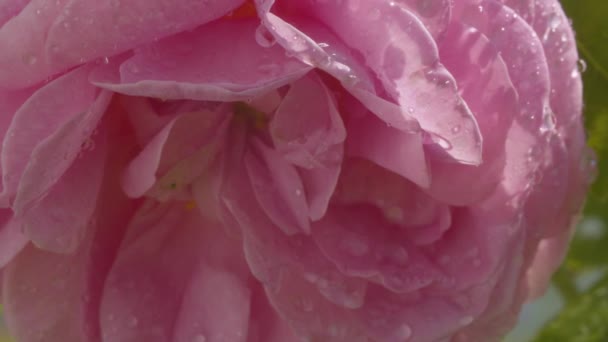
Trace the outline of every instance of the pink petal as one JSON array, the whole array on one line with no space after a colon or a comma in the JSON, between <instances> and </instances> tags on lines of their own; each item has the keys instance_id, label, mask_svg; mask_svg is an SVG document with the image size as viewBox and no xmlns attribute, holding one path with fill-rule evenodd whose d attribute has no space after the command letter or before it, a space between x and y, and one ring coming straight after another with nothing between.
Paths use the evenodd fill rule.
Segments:
<instances>
[{"instance_id":1,"label":"pink petal","mask_svg":"<svg viewBox=\"0 0 608 342\"><path fill-rule=\"evenodd\" d=\"M424 151L422 138L419 134L401 131L392 127L372 116L367 115L362 118L350 120L348 127L349 137L347 141L347 155L365 158L389 170L394 172L424 188L428 188L431 182L427 159Z\"/></svg>"},{"instance_id":2,"label":"pink petal","mask_svg":"<svg viewBox=\"0 0 608 342\"><path fill-rule=\"evenodd\" d=\"M27 237L22 233L22 224L20 220L14 218L12 212L7 209L0 209L0 269L3 268L24 248L28 241Z\"/></svg>"},{"instance_id":3,"label":"pink petal","mask_svg":"<svg viewBox=\"0 0 608 342\"><path fill-rule=\"evenodd\" d=\"M73 71L57 79L42 87L29 98L14 115L13 120L6 134L1 155L3 190L1 197L6 200L12 201L17 193L19 184L22 179L39 161L38 153L51 146L52 156L44 156L44 161L52 161L59 164L50 169L54 172L36 173L35 177L40 178L51 184L58 179L76 156L82 143L93 130L104 111L110 97L108 93L104 92L100 94L98 89L88 83L89 68L84 67ZM71 125L79 126L77 129L66 130ZM50 164L37 165L46 170ZM25 183L34 178L25 177Z\"/></svg>"},{"instance_id":4,"label":"pink petal","mask_svg":"<svg viewBox=\"0 0 608 342\"><path fill-rule=\"evenodd\" d=\"M244 245L246 258L252 273L268 288L276 289L280 288L283 269L288 268L306 275L309 282L315 284L319 293L329 301L341 307L352 308L358 307L362 304L365 294L366 281L360 279L347 277L341 274L321 253L315 244L303 234L288 236L278 227L271 220L258 203L249 180L244 171L233 168L231 174L226 179L222 189L221 198L234 221L239 227L245 239Z\"/></svg>"},{"instance_id":5,"label":"pink petal","mask_svg":"<svg viewBox=\"0 0 608 342\"><path fill-rule=\"evenodd\" d=\"M308 206L303 185L295 166L290 164L276 151L268 147L262 142L256 139L251 141L253 149L245 155L244 161L255 196L260 205L272 221L287 234L294 234L300 232L310 232L310 222L308 216Z\"/></svg>"},{"instance_id":6,"label":"pink petal","mask_svg":"<svg viewBox=\"0 0 608 342\"><path fill-rule=\"evenodd\" d=\"M30 245L23 250L3 271L3 286L4 312L7 324L14 337L24 342L45 340L73 342L89 341L100 342L99 323L99 297L108 269L114 260L115 252L122 238L125 226L133 211L134 203L127 201L120 189L118 179L119 169L124 167L130 148L135 143L124 137L124 132L120 133L120 116L111 116L112 124L108 130L109 156L104 172L104 180L95 214L96 219L91 221L87 227L83 227L85 238L73 254L58 254L41 250Z\"/></svg>"},{"instance_id":7,"label":"pink petal","mask_svg":"<svg viewBox=\"0 0 608 342\"><path fill-rule=\"evenodd\" d=\"M121 341L143 340L150 341L191 341L204 338L209 341L219 340L223 336L231 341L246 341L249 318L250 298L251 294L247 284L247 269L244 264L239 241L228 239L222 229L201 219L197 212L187 209L182 201L171 205L159 206L151 203L135 217L106 282L101 305L101 326L104 340Z\"/></svg>"},{"instance_id":8,"label":"pink petal","mask_svg":"<svg viewBox=\"0 0 608 342\"><path fill-rule=\"evenodd\" d=\"M579 58L575 39L568 19L558 1L552 0L538 0L533 2L535 7L535 13L533 26L543 45L549 69L551 85L551 107L555 114L555 118L558 129L566 129L567 126L579 124L582 113L582 82L578 64Z\"/></svg>"},{"instance_id":9,"label":"pink petal","mask_svg":"<svg viewBox=\"0 0 608 342\"><path fill-rule=\"evenodd\" d=\"M134 56L128 59L117 68L116 64L102 65L94 74L92 79L95 84L114 91L130 95L154 97L164 99L191 99L205 101L234 101L250 99L287 84L308 72L311 68L287 56L279 46L262 47L256 40L256 30L257 24L255 20L220 20L190 32L186 32L137 49Z\"/></svg>"},{"instance_id":10,"label":"pink petal","mask_svg":"<svg viewBox=\"0 0 608 342\"><path fill-rule=\"evenodd\" d=\"M50 75L78 64L104 56L115 55L145 43L205 24L221 17L239 6L244 0L211 1L189 0L181 0L168 3L159 0L154 1L102 2L87 0L63 0L51 3L39 0L33 0L22 12L6 24L0 31L0 46L11 46L10 53L0 54L0 64L13 66L0 71L0 83L15 86L26 86L42 80Z\"/></svg>"},{"instance_id":11,"label":"pink petal","mask_svg":"<svg viewBox=\"0 0 608 342\"><path fill-rule=\"evenodd\" d=\"M34 90L30 90L8 91L0 90L0 112L7 114L0 116L0 140L4 141L6 138L6 134L10 126L13 119L13 115L32 94ZM8 207L9 203L5 198L4 201L0 199L0 207ZM0 193L4 192L3 184L0 183ZM2 171L2 164L0 159L0 174Z\"/></svg>"},{"instance_id":12,"label":"pink petal","mask_svg":"<svg viewBox=\"0 0 608 342\"><path fill-rule=\"evenodd\" d=\"M428 131L433 138L429 141L438 145L449 156L459 162L477 165L481 160L481 138L474 118L456 91L456 85L450 74L440 65L437 48L430 34L411 12L400 6L393 6L385 2L359 3L351 0L340 4L331 2L314 5L305 3L298 10L328 25L346 45L361 56L380 82L390 99L395 101L403 108L411 108L410 115L416 118L424 130ZM316 42L274 14L269 12L273 2L259 0L258 6L266 25L274 28L273 33L277 35L278 42L301 59L310 63L325 65L329 72L347 73L347 77L336 75L339 79L352 83L346 88L352 88L360 74L351 72L352 64L339 66L330 58L325 61L318 37ZM463 129L455 133L451 128L459 124ZM376 18L367 15L374 11L380 15ZM365 31L351 29L354 27L367 27ZM334 17L337 12L344 13L339 17ZM365 89L370 86L364 82Z\"/></svg>"},{"instance_id":13,"label":"pink petal","mask_svg":"<svg viewBox=\"0 0 608 342\"><path fill-rule=\"evenodd\" d=\"M97 207L97 203L104 174L104 164L106 160L106 138L102 136L92 141L95 145L91 151L81 151L78 158L41 200L29 206L20 213L23 222L24 232L37 248L58 253L71 253L75 252L82 239Z\"/></svg>"},{"instance_id":14,"label":"pink petal","mask_svg":"<svg viewBox=\"0 0 608 342\"><path fill-rule=\"evenodd\" d=\"M97 126L109 105L112 94L103 90L87 110L74 117L36 147L32 153L30 160L19 184L18 192L13 206L16 213L20 215L30 204L46 194L51 187L55 185L82 153L95 148L95 139L94 135L98 133ZM98 163L103 163L103 156L98 156ZM100 142L103 146L103 137Z\"/></svg>"},{"instance_id":15,"label":"pink petal","mask_svg":"<svg viewBox=\"0 0 608 342\"><path fill-rule=\"evenodd\" d=\"M541 42L531 27L519 16L509 8L492 0L483 1L479 4L475 1L471 0L456 4L455 14L463 23L476 29L487 37L500 54L506 65L512 82L518 95L520 105L518 121L533 132L546 125L550 126L553 114L549 105L549 91L550 83L546 57L543 51Z\"/></svg>"},{"instance_id":16,"label":"pink petal","mask_svg":"<svg viewBox=\"0 0 608 342\"><path fill-rule=\"evenodd\" d=\"M349 276L364 277L383 286L388 290L400 293L410 292L424 288L436 281L442 281L442 276L437 269L419 249L409 243L407 235L400 232L394 231L395 227L388 224L378 211L366 206L332 207L331 213L313 226L313 237L321 250L343 273Z\"/></svg>"},{"instance_id":17,"label":"pink petal","mask_svg":"<svg viewBox=\"0 0 608 342\"><path fill-rule=\"evenodd\" d=\"M416 14L418 19L422 22L431 35L436 39L439 37L445 32L450 21L451 13L451 5L448 0L428 1L406 0L400 0L395 2L399 5L405 6L408 10ZM376 15L372 13L371 16Z\"/></svg>"},{"instance_id":18,"label":"pink petal","mask_svg":"<svg viewBox=\"0 0 608 342\"><path fill-rule=\"evenodd\" d=\"M23 9L31 0L0 0L0 28L7 22L15 16L19 14Z\"/></svg>"},{"instance_id":19,"label":"pink petal","mask_svg":"<svg viewBox=\"0 0 608 342\"><path fill-rule=\"evenodd\" d=\"M315 74L308 74L312 76L305 77L293 83L285 97L277 109L269 126L269 130L276 149L286 160L300 167L299 172L303 182L311 220L317 220L323 216L336 185L340 171L343 152L343 145L346 135L346 130L336 106L335 100L328 89ZM302 106L303 102L309 105Z\"/></svg>"},{"instance_id":20,"label":"pink petal","mask_svg":"<svg viewBox=\"0 0 608 342\"><path fill-rule=\"evenodd\" d=\"M475 115L484 140L482 154L484 162L479 166L457 165L431 159L432 182L429 192L436 198L444 202L455 205L466 205L477 202L493 192L502 179L502 171L504 167L504 146L509 128L518 110L518 100L505 63L493 46L493 42L474 28L456 24L452 24L440 43L441 60L453 74L459 85L461 95L467 102ZM472 188L469 184L476 184ZM455 129L461 129L458 125Z\"/></svg>"},{"instance_id":21,"label":"pink petal","mask_svg":"<svg viewBox=\"0 0 608 342\"><path fill-rule=\"evenodd\" d=\"M225 109L216 112L204 111L199 111L181 114L166 124L164 128L150 140L145 147L126 168L123 178L123 186L128 196L133 197L140 197L155 186L154 192L161 197L163 193L181 189L195 179L212 160L217 150L227 123ZM198 126L197 130L191 129Z\"/></svg>"}]
</instances>

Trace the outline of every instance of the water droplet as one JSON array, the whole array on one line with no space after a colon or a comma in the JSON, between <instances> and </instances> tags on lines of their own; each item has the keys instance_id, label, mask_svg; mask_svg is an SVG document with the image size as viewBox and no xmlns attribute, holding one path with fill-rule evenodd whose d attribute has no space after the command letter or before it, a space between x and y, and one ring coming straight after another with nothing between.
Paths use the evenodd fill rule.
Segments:
<instances>
[{"instance_id":1,"label":"water droplet","mask_svg":"<svg viewBox=\"0 0 608 342\"><path fill-rule=\"evenodd\" d=\"M453 127L452 126L451 131L452 133L456 134L460 132L461 128L459 125L457 125Z\"/></svg>"},{"instance_id":2,"label":"water droplet","mask_svg":"<svg viewBox=\"0 0 608 342\"><path fill-rule=\"evenodd\" d=\"M207 340L205 336L201 334L199 334L195 336L194 337L192 341L193 342L206 342L206 340Z\"/></svg>"},{"instance_id":3,"label":"water droplet","mask_svg":"<svg viewBox=\"0 0 608 342\"><path fill-rule=\"evenodd\" d=\"M300 189L296 189L295 192L296 196L300 197L301 195L302 197L302 190Z\"/></svg>"},{"instance_id":4,"label":"water droplet","mask_svg":"<svg viewBox=\"0 0 608 342\"><path fill-rule=\"evenodd\" d=\"M260 46L268 48L276 44L276 40L272 33L268 31L266 27L263 25L259 25L255 32L255 37L256 41Z\"/></svg>"},{"instance_id":5,"label":"water droplet","mask_svg":"<svg viewBox=\"0 0 608 342\"><path fill-rule=\"evenodd\" d=\"M462 318L461 317L460 323L463 327L464 326L471 324L474 320L474 317L472 316L466 316Z\"/></svg>"},{"instance_id":6,"label":"water droplet","mask_svg":"<svg viewBox=\"0 0 608 342\"><path fill-rule=\"evenodd\" d=\"M396 338L400 339L404 339L406 340L410 338L412 334L412 331L410 326L406 324L402 324L398 329L396 333Z\"/></svg>"},{"instance_id":7,"label":"water droplet","mask_svg":"<svg viewBox=\"0 0 608 342\"><path fill-rule=\"evenodd\" d=\"M104 64L109 64L110 61L108 57L104 57L102 60Z\"/></svg>"},{"instance_id":8,"label":"water droplet","mask_svg":"<svg viewBox=\"0 0 608 342\"><path fill-rule=\"evenodd\" d=\"M441 148L447 151L452 149L452 146L450 142L444 138L437 134L428 132L427 133L425 137L425 143L430 144L435 144L439 146Z\"/></svg>"},{"instance_id":9,"label":"water droplet","mask_svg":"<svg viewBox=\"0 0 608 342\"><path fill-rule=\"evenodd\" d=\"M598 175L598 169L597 156L594 150L588 147L587 147L583 153L582 162L581 168L582 172L587 174L587 180L588 184L592 184L597 179Z\"/></svg>"},{"instance_id":10,"label":"water droplet","mask_svg":"<svg viewBox=\"0 0 608 342\"><path fill-rule=\"evenodd\" d=\"M584 73L587 69L587 64L583 59L579 59L577 63L579 72L582 73Z\"/></svg>"},{"instance_id":11,"label":"water droplet","mask_svg":"<svg viewBox=\"0 0 608 342\"><path fill-rule=\"evenodd\" d=\"M405 265L407 262L408 258L408 254L404 247L399 247L395 249L391 255L393 261L394 261L399 265Z\"/></svg>"},{"instance_id":12,"label":"water droplet","mask_svg":"<svg viewBox=\"0 0 608 342\"><path fill-rule=\"evenodd\" d=\"M416 111L415 110L413 107L409 107L408 106L407 111L409 114L412 114Z\"/></svg>"},{"instance_id":13,"label":"water droplet","mask_svg":"<svg viewBox=\"0 0 608 342\"><path fill-rule=\"evenodd\" d=\"M548 105L547 105L543 108L543 112L542 121L540 129L541 133L545 133L554 131L556 126L556 117L554 113Z\"/></svg>"},{"instance_id":14,"label":"water droplet","mask_svg":"<svg viewBox=\"0 0 608 342\"><path fill-rule=\"evenodd\" d=\"M36 9L35 11L36 15L40 15L42 11L40 10L42 9Z\"/></svg>"},{"instance_id":15,"label":"water droplet","mask_svg":"<svg viewBox=\"0 0 608 342\"><path fill-rule=\"evenodd\" d=\"M35 55L27 54L29 55L24 56L23 60L25 64L29 65L33 65L37 63L38 59Z\"/></svg>"},{"instance_id":16,"label":"water droplet","mask_svg":"<svg viewBox=\"0 0 608 342\"><path fill-rule=\"evenodd\" d=\"M129 318L128 325L133 328L134 327L135 327L139 324L139 320L134 316L133 316Z\"/></svg>"}]
</instances>

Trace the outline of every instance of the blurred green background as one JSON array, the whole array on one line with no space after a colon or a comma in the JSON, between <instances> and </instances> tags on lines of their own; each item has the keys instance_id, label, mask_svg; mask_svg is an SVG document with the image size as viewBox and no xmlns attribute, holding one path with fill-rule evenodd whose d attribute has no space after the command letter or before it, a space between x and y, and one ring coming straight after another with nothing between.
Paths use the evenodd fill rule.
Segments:
<instances>
[{"instance_id":1,"label":"blurred green background","mask_svg":"<svg viewBox=\"0 0 608 342\"><path fill-rule=\"evenodd\" d=\"M506 337L505 342L608 342L608 202L608 172L600 172L589 196L583 217L567 258L565 262L555 276L551 287L545 295L535 302L527 305L521 315L519 324L513 332ZM586 66L582 71L584 80L586 126L588 130L589 144L596 151L599 171L608 169L608 0L562 0L562 4L572 21L576 34L581 58ZM10 342L4 326L0 319L0 342Z\"/></svg>"}]
</instances>

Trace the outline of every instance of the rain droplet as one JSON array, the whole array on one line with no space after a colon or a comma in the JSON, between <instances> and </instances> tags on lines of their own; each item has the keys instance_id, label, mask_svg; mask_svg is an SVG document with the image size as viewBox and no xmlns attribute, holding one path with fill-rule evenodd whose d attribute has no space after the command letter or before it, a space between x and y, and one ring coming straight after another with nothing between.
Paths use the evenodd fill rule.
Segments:
<instances>
[{"instance_id":1,"label":"rain droplet","mask_svg":"<svg viewBox=\"0 0 608 342\"><path fill-rule=\"evenodd\" d=\"M276 40L274 36L267 29L264 25L259 25L255 32L255 37L256 41L260 46L268 48L276 44Z\"/></svg>"},{"instance_id":2,"label":"rain droplet","mask_svg":"<svg viewBox=\"0 0 608 342\"><path fill-rule=\"evenodd\" d=\"M402 324L398 329L396 333L396 338L400 339L404 339L406 340L410 338L412 334L412 331L410 326L406 324Z\"/></svg>"},{"instance_id":3,"label":"rain droplet","mask_svg":"<svg viewBox=\"0 0 608 342\"><path fill-rule=\"evenodd\" d=\"M462 318L461 317L460 323L463 327L464 326L471 324L474 320L474 317L472 316L466 316Z\"/></svg>"},{"instance_id":4,"label":"rain droplet","mask_svg":"<svg viewBox=\"0 0 608 342\"><path fill-rule=\"evenodd\" d=\"M205 336L201 334L199 334L195 336L194 337L192 341L193 342L206 342L206 340L207 340Z\"/></svg>"},{"instance_id":5,"label":"rain droplet","mask_svg":"<svg viewBox=\"0 0 608 342\"><path fill-rule=\"evenodd\" d=\"M25 55L23 59L24 63L28 65L33 65L37 63L38 59L35 55Z\"/></svg>"},{"instance_id":6,"label":"rain droplet","mask_svg":"<svg viewBox=\"0 0 608 342\"><path fill-rule=\"evenodd\" d=\"M138 321L137 317L133 316L131 318L130 316L128 323L130 327L136 327L139 323L139 319Z\"/></svg>"},{"instance_id":7,"label":"rain droplet","mask_svg":"<svg viewBox=\"0 0 608 342\"><path fill-rule=\"evenodd\" d=\"M296 196L300 197L301 195L302 197L302 190L300 189L296 189L295 192Z\"/></svg>"},{"instance_id":8,"label":"rain droplet","mask_svg":"<svg viewBox=\"0 0 608 342\"><path fill-rule=\"evenodd\" d=\"M584 73L587 69L587 64L583 59L579 59L577 63L579 72L582 73Z\"/></svg>"},{"instance_id":9,"label":"rain droplet","mask_svg":"<svg viewBox=\"0 0 608 342\"><path fill-rule=\"evenodd\" d=\"M109 64L109 62L110 62L108 57L104 57L102 60L104 64Z\"/></svg>"},{"instance_id":10,"label":"rain droplet","mask_svg":"<svg viewBox=\"0 0 608 342\"><path fill-rule=\"evenodd\" d=\"M459 125L457 125L453 127L452 126L451 131L452 133L456 134L460 132L461 128Z\"/></svg>"},{"instance_id":11,"label":"rain droplet","mask_svg":"<svg viewBox=\"0 0 608 342\"><path fill-rule=\"evenodd\" d=\"M409 107L408 106L407 111L409 114L412 114L416 111L415 110L413 107Z\"/></svg>"}]
</instances>

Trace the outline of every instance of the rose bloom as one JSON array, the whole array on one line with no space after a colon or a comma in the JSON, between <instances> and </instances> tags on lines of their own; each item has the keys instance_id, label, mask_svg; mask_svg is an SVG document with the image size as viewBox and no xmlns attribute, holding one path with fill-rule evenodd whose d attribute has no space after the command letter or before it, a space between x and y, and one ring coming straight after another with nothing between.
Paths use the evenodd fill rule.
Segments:
<instances>
[{"instance_id":1,"label":"rose bloom","mask_svg":"<svg viewBox=\"0 0 608 342\"><path fill-rule=\"evenodd\" d=\"M592 172L581 123L581 82L572 30L557 0L253 0L57 0L0 0L0 124L1 148L0 237L1 297L7 324L17 341L106 342L310 342L495 341L514 325L523 303L543 291L564 254Z\"/></svg>"}]
</instances>

